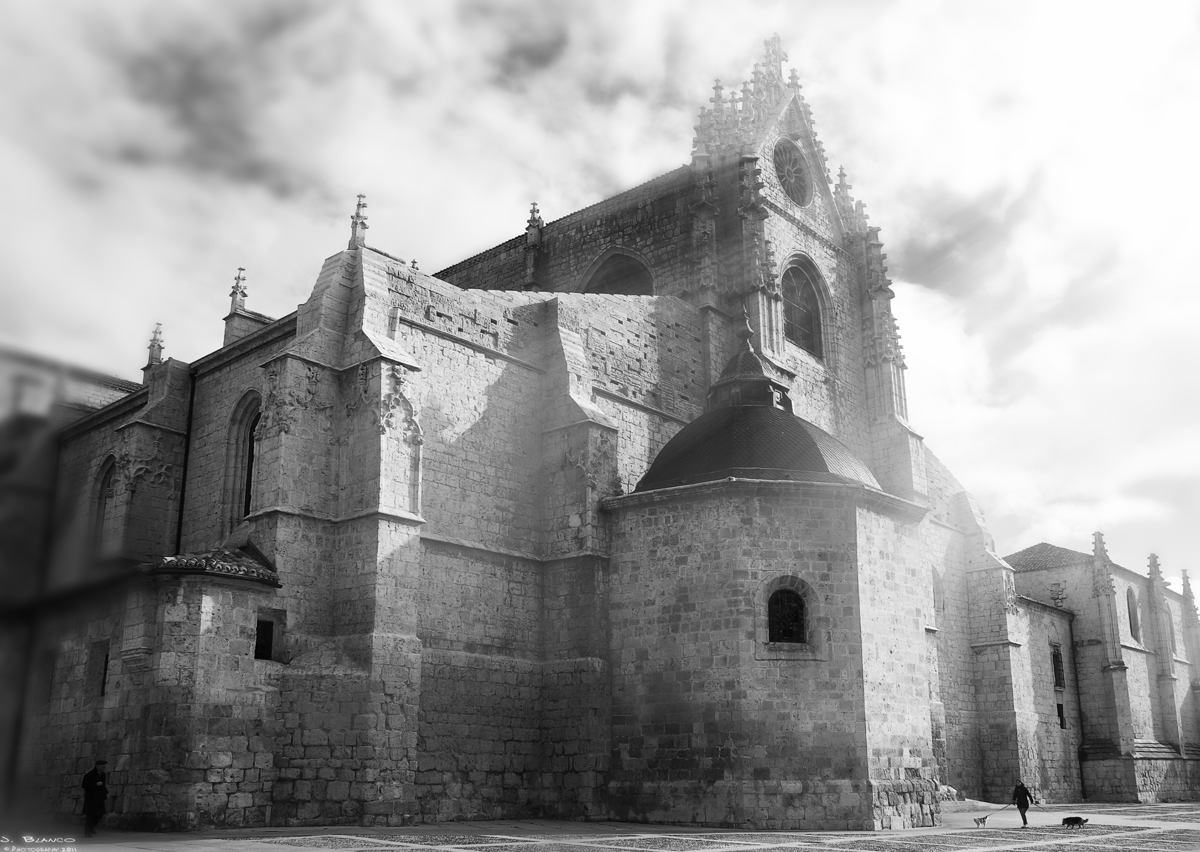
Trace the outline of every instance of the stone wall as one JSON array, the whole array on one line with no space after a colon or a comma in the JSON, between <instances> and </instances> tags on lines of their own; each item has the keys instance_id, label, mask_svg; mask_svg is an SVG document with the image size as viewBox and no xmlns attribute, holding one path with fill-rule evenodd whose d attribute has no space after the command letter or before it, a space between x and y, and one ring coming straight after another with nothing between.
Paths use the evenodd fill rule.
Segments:
<instances>
[{"instance_id":1,"label":"stone wall","mask_svg":"<svg viewBox=\"0 0 1200 852\"><path fill-rule=\"evenodd\" d=\"M925 633L926 602L933 596L928 563L922 560L915 521L923 512L906 518L879 505L858 506L854 525L857 531L856 568L860 614L868 769L875 789L873 820L876 828L902 828L935 825L939 806L935 796L939 771L933 751L930 711L931 695Z\"/></svg>"},{"instance_id":2,"label":"stone wall","mask_svg":"<svg viewBox=\"0 0 1200 852\"><path fill-rule=\"evenodd\" d=\"M251 393L256 394L260 401L268 397L265 363L292 342L295 329L295 317L288 317L194 364L195 384L191 415L191 432L187 474L182 552L191 552L213 548L226 538L241 519L240 491L234 485L242 476L242 470L234 470L233 457L235 452L233 428L242 424L234 422L237 405ZM255 494L251 509L262 509L264 494Z\"/></svg>"},{"instance_id":3,"label":"stone wall","mask_svg":"<svg viewBox=\"0 0 1200 852\"><path fill-rule=\"evenodd\" d=\"M899 706L894 719L883 712L884 697L871 716L866 715L861 616L863 596L886 595L882 587L869 593L861 577L859 522L849 488L732 482L637 495L614 501L613 565L610 586L613 647L613 755L608 790L610 811L616 818L778 828L872 828L879 820L873 809L884 801L889 817L932 820L930 800L895 800L902 787L873 790L870 767L891 757L903 761L901 739L915 747L910 757L920 766L930 757L928 714L916 721ZM790 646L765 642L765 599L778 582L796 583L810 610L809 643ZM891 668L880 662L871 668L871 687L885 693L923 691L919 703L927 708L928 686L908 664ZM924 635L915 609L884 615L871 605L872 616L885 619L874 628ZM903 579L872 570L872 580L901 586ZM929 793L931 772L918 769L918 786ZM903 573L915 570L905 557Z\"/></svg>"},{"instance_id":4,"label":"stone wall","mask_svg":"<svg viewBox=\"0 0 1200 852\"><path fill-rule=\"evenodd\" d=\"M1072 618L1069 612L1021 597L1020 605L1028 620L1027 632L1031 675L1037 724L1036 743L1037 750L1036 775L1022 779L1040 800L1047 802L1068 802L1081 800L1079 753L1082 736L1079 714L1078 684L1072 661ZM1056 686L1053 658L1054 649L1061 651L1063 662L1063 687Z\"/></svg>"},{"instance_id":5,"label":"stone wall","mask_svg":"<svg viewBox=\"0 0 1200 852\"><path fill-rule=\"evenodd\" d=\"M53 650L56 660L47 711L29 735L30 784L41 802L56 802L58 816L74 820L81 811L79 780L98 758L109 760L109 825L143 829L192 829L207 825L262 825L270 820L275 741L278 734L275 694L282 668L278 662L253 659L254 635L259 608L271 600L270 590L233 582L162 578L114 591L105 599L94 601L89 618L77 621L66 616L43 627L42 647Z\"/></svg>"},{"instance_id":6,"label":"stone wall","mask_svg":"<svg viewBox=\"0 0 1200 852\"><path fill-rule=\"evenodd\" d=\"M687 287L693 269L689 260L691 234L681 223L689 220L688 208L692 201L691 170L682 167L625 192L546 224L541 230L541 248L536 254L536 288L564 292L579 292L586 286L588 277L605 258L607 249L625 249L648 265L652 272L656 294L678 294ZM518 237L439 272L435 276L459 287L474 289L523 289L527 272L526 237Z\"/></svg>"}]
</instances>

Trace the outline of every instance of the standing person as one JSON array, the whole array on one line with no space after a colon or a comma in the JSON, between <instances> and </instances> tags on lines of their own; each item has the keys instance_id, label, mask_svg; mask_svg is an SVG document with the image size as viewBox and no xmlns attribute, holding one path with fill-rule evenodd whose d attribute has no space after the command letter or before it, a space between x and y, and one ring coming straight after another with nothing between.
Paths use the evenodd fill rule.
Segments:
<instances>
[{"instance_id":1,"label":"standing person","mask_svg":"<svg viewBox=\"0 0 1200 852\"><path fill-rule=\"evenodd\" d=\"M81 785L84 791L83 815L85 819L84 826L84 837L94 836L98 824L105 813L105 801L108 796L106 768L107 760L96 760L93 769L84 775Z\"/></svg>"},{"instance_id":2,"label":"standing person","mask_svg":"<svg viewBox=\"0 0 1200 852\"><path fill-rule=\"evenodd\" d=\"M1028 828L1026 814L1031 802L1036 804L1036 801L1020 779L1017 784L1013 792L1012 802L1016 805L1022 820L1022 828Z\"/></svg>"}]
</instances>

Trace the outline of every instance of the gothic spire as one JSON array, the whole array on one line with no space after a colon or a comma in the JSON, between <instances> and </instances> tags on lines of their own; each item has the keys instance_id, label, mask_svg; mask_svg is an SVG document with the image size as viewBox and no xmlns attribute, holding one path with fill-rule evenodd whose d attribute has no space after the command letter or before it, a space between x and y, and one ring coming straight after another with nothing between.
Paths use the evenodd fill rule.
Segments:
<instances>
[{"instance_id":1,"label":"gothic spire","mask_svg":"<svg viewBox=\"0 0 1200 852\"><path fill-rule=\"evenodd\" d=\"M715 81L710 107L701 107L694 143L693 158L721 152L745 150L754 145L768 124L779 117L779 110L792 96L799 96L799 82L794 70L790 80L785 80L780 66L787 58L777 34L764 42L766 50L763 61L754 64L751 78L742 85L740 93L733 87L727 96L720 79ZM812 125L808 110L802 105L803 120Z\"/></svg>"},{"instance_id":2,"label":"gothic spire","mask_svg":"<svg viewBox=\"0 0 1200 852\"><path fill-rule=\"evenodd\" d=\"M1192 625L1196 625L1200 619L1197 614L1196 603L1193 591L1190 584L1188 573L1185 569L1182 573L1183 594L1185 602L1183 615L1187 624Z\"/></svg>"},{"instance_id":3,"label":"gothic spire","mask_svg":"<svg viewBox=\"0 0 1200 852\"><path fill-rule=\"evenodd\" d=\"M355 212L351 217L352 229L351 237L348 246L349 250L358 247L365 246L365 232L368 227L367 218L366 214L363 212L367 206L364 194L359 194Z\"/></svg>"},{"instance_id":4,"label":"gothic spire","mask_svg":"<svg viewBox=\"0 0 1200 852\"><path fill-rule=\"evenodd\" d=\"M245 284L244 267L239 267L230 293L231 299L231 312L240 310L244 310L247 293L247 288Z\"/></svg>"},{"instance_id":5,"label":"gothic spire","mask_svg":"<svg viewBox=\"0 0 1200 852\"><path fill-rule=\"evenodd\" d=\"M148 347L149 353L149 357L147 366L159 365L162 361L163 344L162 337L162 324L157 322Z\"/></svg>"}]
</instances>

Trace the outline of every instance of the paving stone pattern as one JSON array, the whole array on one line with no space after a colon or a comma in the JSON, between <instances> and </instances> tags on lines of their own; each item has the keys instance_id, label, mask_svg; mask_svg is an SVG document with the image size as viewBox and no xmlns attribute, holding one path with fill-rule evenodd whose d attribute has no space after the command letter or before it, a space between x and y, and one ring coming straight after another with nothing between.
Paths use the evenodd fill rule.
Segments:
<instances>
[{"instance_id":1,"label":"paving stone pattern","mask_svg":"<svg viewBox=\"0 0 1200 852\"><path fill-rule=\"evenodd\" d=\"M461 835L457 836L413 835L402 837L378 835L284 837L262 841L300 848L329 849L457 849L493 852L586 852L590 850L650 849L690 852L703 849L801 851L822 849L858 852L990 852L1007 848L1019 852L1098 852L1115 849L1168 852L1200 849L1200 830L1157 830L1127 826L1089 826L1079 831L1052 826L1026 829L980 830L933 834L889 837L813 833L797 834L732 834L717 836L678 835L628 836L591 835L568 839L560 836L540 838L525 837L520 843L501 836Z\"/></svg>"}]
</instances>

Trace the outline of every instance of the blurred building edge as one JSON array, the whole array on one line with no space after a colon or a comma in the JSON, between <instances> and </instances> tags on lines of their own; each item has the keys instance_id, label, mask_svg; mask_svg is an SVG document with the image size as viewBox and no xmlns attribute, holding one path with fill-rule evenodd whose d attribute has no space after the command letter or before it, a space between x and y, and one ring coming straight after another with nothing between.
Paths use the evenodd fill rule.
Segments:
<instances>
[{"instance_id":1,"label":"blurred building edge","mask_svg":"<svg viewBox=\"0 0 1200 852\"><path fill-rule=\"evenodd\" d=\"M14 786L16 750L23 729L22 708L30 664L32 628L46 590L57 462L57 432L65 426L139 389L142 385L0 345L0 733L0 803L9 803Z\"/></svg>"}]
</instances>

